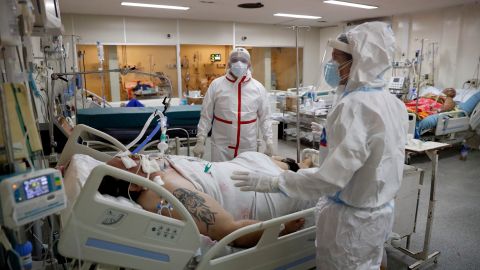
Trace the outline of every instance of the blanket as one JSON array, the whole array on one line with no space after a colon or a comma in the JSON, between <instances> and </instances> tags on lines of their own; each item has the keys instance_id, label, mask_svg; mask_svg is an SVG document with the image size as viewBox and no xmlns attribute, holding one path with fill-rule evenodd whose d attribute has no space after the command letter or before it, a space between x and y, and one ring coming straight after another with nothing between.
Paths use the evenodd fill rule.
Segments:
<instances>
[{"instance_id":1,"label":"blanket","mask_svg":"<svg viewBox=\"0 0 480 270\"><path fill-rule=\"evenodd\" d=\"M415 113L416 113L419 119L423 119L430 115L432 115L438 113L438 110L441 109L443 104L439 101L441 100L436 100L431 98L421 97L418 101L418 110L417 107L417 102L416 100L408 102L405 103L408 112Z\"/></svg>"}]
</instances>

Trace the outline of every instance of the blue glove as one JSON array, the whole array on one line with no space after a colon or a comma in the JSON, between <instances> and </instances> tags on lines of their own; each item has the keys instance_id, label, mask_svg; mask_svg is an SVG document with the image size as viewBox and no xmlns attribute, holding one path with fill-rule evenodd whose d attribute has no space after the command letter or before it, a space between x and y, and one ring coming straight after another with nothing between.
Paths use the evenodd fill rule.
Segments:
<instances>
[{"instance_id":1,"label":"blue glove","mask_svg":"<svg viewBox=\"0 0 480 270\"><path fill-rule=\"evenodd\" d=\"M234 171L230 178L235 181L236 181L235 186L240 188L241 191L252 191L269 193L273 193L280 192L279 185L279 178L274 176L269 176L264 174L258 173L252 173L241 171Z\"/></svg>"}]
</instances>

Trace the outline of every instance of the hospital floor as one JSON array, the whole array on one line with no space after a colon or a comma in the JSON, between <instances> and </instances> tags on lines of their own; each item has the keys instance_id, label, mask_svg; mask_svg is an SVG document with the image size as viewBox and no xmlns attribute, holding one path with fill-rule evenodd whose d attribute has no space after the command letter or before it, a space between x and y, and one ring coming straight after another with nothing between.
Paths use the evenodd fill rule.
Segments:
<instances>
[{"instance_id":1,"label":"hospital floor","mask_svg":"<svg viewBox=\"0 0 480 270\"><path fill-rule=\"evenodd\" d=\"M459 160L459 148L440 151L436 194L437 202L434 214L434 221L430 247L432 251L436 250L442 252L438 258L438 263L427 266L421 269L449 270L456 269L468 270L480 269L480 259L478 245L480 241L480 151L470 151L466 161ZM431 164L427 156L417 156L412 158L411 165L419 167L425 170L425 181L422 187L417 226L417 232L412 237L411 249L418 251L422 248L428 202L430 183ZM413 264L414 260L393 249L387 249L389 270L408 269L408 265ZM296 159L296 148L294 142L279 141L279 154Z\"/></svg>"}]
</instances>

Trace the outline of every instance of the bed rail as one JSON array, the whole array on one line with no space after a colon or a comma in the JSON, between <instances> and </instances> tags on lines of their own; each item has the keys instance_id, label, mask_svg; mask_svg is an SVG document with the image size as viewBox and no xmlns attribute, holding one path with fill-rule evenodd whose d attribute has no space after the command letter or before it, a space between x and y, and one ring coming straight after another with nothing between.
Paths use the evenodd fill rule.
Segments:
<instances>
[{"instance_id":1,"label":"bed rail","mask_svg":"<svg viewBox=\"0 0 480 270\"><path fill-rule=\"evenodd\" d=\"M59 250L62 255L84 261L135 269L183 269L196 252L200 245L200 234L192 217L178 199L161 186L141 176L107 165L99 165L91 173L80 195L68 220L59 242ZM149 189L168 201L180 215L182 220L179 220L138 209L133 206L112 198L99 194L98 189L105 176L111 176Z\"/></svg>"},{"instance_id":2,"label":"bed rail","mask_svg":"<svg viewBox=\"0 0 480 270\"><path fill-rule=\"evenodd\" d=\"M315 208L310 208L305 210L259 223L250 225L235 231L224 238L217 243L203 256L196 270L206 270L225 269L234 270L257 269L310 269L315 267L315 226L313 225L290 234L278 237L283 223L301 218L312 219L314 215ZM228 244L242 236L246 235L250 233L263 230L264 231L259 241L256 246L231 254L217 258L218 254L222 252Z\"/></svg>"},{"instance_id":3,"label":"bed rail","mask_svg":"<svg viewBox=\"0 0 480 270\"><path fill-rule=\"evenodd\" d=\"M59 160L57 165L62 166L66 165L74 154L83 154L88 155L100 161L104 162L109 161L112 157L111 155L98 151L89 147L89 145L83 144L89 140L86 139L93 136L97 136L105 140L111 144L110 146L115 150L121 151L125 151L127 150L125 146L117 140L111 136L107 134L85 125L80 124L75 127L66 144L62 152ZM109 145L102 142L97 142L97 144L101 144L104 146Z\"/></svg>"},{"instance_id":4,"label":"bed rail","mask_svg":"<svg viewBox=\"0 0 480 270\"><path fill-rule=\"evenodd\" d=\"M475 129L480 128L480 102L479 102L474 109L471 115L470 116L470 126L472 130L477 130Z\"/></svg>"},{"instance_id":5,"label":"bed rail","mask_svg":"<svg viewBox=\"0 0 480 270\"><path fill-rule=\"evenodd\" d=\"M435 136L445 135L453 133L465 131L469 129L469 119L468 115L465 111L460 110L456 111L453 111L441 113L438 114L438 118L435 132Z\"/></svg>"}]
</instances>

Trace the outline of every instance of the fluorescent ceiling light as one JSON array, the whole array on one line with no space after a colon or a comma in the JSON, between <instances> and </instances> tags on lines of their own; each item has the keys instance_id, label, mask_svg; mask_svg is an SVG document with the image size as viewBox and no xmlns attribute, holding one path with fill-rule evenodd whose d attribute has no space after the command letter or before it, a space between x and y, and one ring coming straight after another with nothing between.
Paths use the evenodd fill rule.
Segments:
<instances>
[{"instance_id":1,"label":"fluorescent ceiling light","mask_svg":"<svg viewBox=\"0 0 480 270\"><path fill-rule=\"evenodd\" d=\"M289 14L281 13L277 13L273 15L275 16L284 17L296 18L305 19L313 19L313 20L322 18L323 17L315 16L303 15Z\"/></svg>"},{"instance_id":2,"label":"fluorescent ceiling light","mask_svg":"<svg viewBox=\"0 0 480 270\"><path fill-rule=\"evenodd\" d=\"M352 7L366 9L374 9L378 8L377 6L373 6L360 4L348 2L333 0L327 0L323 2L325 3L339 5Z\"/></svg>"},{"instance_id":3,"label":"fluorescent ceiling light","mask_svg":"<svg viewBox=\"0 0 480 270\"><path fill-rule=\"evenodd\" d=\"M148 8L170 9L177 10L186 10L190 9L190 7L176 6L165 5L151 4L142 3L128 2L121 2L121 5L124 6L145 7Z\"/></svg>"}]
</instances>

